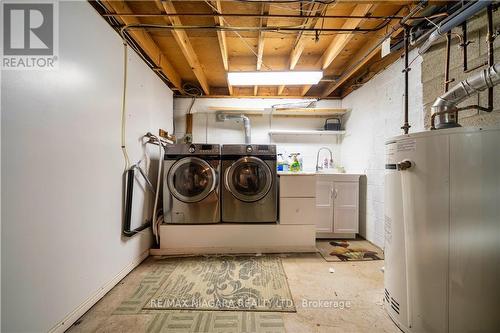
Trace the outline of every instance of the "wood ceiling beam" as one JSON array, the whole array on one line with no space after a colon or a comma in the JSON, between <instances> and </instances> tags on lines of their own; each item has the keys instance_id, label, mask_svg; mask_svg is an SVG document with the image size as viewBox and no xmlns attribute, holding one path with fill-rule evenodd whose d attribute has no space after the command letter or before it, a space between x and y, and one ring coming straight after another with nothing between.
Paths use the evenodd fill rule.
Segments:
<instances>
[{"instance_id":1,"label":"wood ceiling beam","mask_svg":"<svg viewBox=\"0 0 500 333\"><path fill-rule=\"evenodd\" d=\"M352 76L341 88L340 97L343 98L359 87L365 84L370 80L382 70L394 62L404 54L404 48L392 53L385 57L380 61L376 61L368 66L368 69L360 78ZM361 82L357 81L361 78Z\"/></svg>"},{"instance_id":2,"label":"wood ceiling beam","mask_svg":"<svg viewBox=\"0 0 500 333\"><path fill-rule=\"evenodd\" d=\"M228 52L226 35L226 31L221 30L217 30L217 35L223 64L226 74L229 70L229 59ZM222 9L221 0L212 1L212 5L216 8L216 11L220 14L222 14ZM216 24L221 27L225 25L224 17L214 17ZM233 90L232 86L228 84L229 95L233 95ZM226 79L227 81L227 76Z\"/></svg>"},{"instance_id":3,"label":"wood ceiling beam","mask_svg":"<svg viewBox=\"0 0 500 333\"><path fill-rule=\"evenodd\" d=\"M306 44L306 37L300 32L291 51L289 58L289 64L288 66L290 70L293 70L298 62L302 54ZM320 15L316 15L319 13L319 9L322 8L322 5L318 3L312 5L311 10L312 15L304 20L303 25L309 28L314 28L316 24L320 18ZM281 95L283 93L285 86L283 85L278 87L277 95Z\"/></svg>"},{"instance_id":4,"label":"wood ceiling beam","mask_svg":"<svg viewBox=\"0 0 500 333\"><path fill-rule=\"evenodd\" d=\"M181 91L182 88L182 81L180 76L153 39L148 32L141 30L131 30L127 32L140 46L146 54L168 79L174 87ZM133 12L123 0L114 0L112 1L108 1L102 2L109 8L116 12L127 14L132 14ZM130 16L125 17L120 17L121 21L126 25L133 24L137 24L141 23L136 17Z\"/></svg>"},{"instance_id":5,"label":"wood ceiling beam","mask_svg":"<svg viewBox=\"0 0 500 333\"><path fill-rule=\"evenodd\" d=\"M349 34L340 34L335 37L317 62L316 67L323 70L329 67L335 59L341 52L349 43L355 35L353 32ZM361 4L356 6L353 10L350 15L357 16L364 16L377 6L376 5L370 4ZM351 19L347 19L342 26L343 29L355 29L363 22L363 18L353 18ZM312 86L313 85L305 85L301 92L302 96L306 95Z\"/></svg>"},{"instance_id":6,"label":"wood ceiling beam","mask_svg":"<svg viewBox=\"0 0 500 333\"><path fill-rule=\"evenodd\" d=\"M263 57L264 47L265 42L264 33L263 31L259 31L258 42L257 62L256 69L259 70L261 69ZM262 4L261 13L263 15L267 15L269 12L269 5L268 3L264 3ZM260 18L260 27L267 27L268 18Z\"/></svg>"},{"instance_id":7,"label":"wood ceiling beam","mask_svg":"<svg viewBox=\"0 0 500 333\"><path fill-rule=\"evenodd\" d=\"M338 81L334 82L328 84L321 94L324 97L328 96L338 88L352 76L355 72L361 68L375 56L380 53L381 49L379 46L366 55L378 42L378 39L372 39L357 52L345 66L349 71L342 74Z\"/></svg>"},{"instance_id":8,"label":"wood ceiling beam","mask_svg":"<svg viewBox=\"0 0 500 333\"><path fill-rule=\"evenodd\" d=\"M380 53L381 49L381 45L376 45L380 43L380 39L376 38L372 38L358 51L344 67L348 69L348 71L342 74L338 81L334 82L328 84L321 94L322 97L326 97L328 96L343 84L356 72L372 59L372 58ZM391 38L397 35L403 31L403 27L400 27L391 34ZM400 20L392 20L389 24L390 26L394 26L398 24Z\"/></svg>"},{"instance_id":9,"label":"wood ceiling beam","mask_svg":"<svg viewBox=\"0 0 500 333\"><path fill-rule=\"evenodd\" d=\"M190 42L186 31L182 30L174 29L171 32L198 81L203 90L206 95L210 95L210 90L207 78L204 72L200 62ZM160 10L163 8L164 11L169 14L175 14L176 10L172 2L163 0L156 0L155 2ZM165 18L165 21L173 25L183 25L179 17L173 16L169 16Z\"/></svg>"},{"instance_id":10,"label":"wood ceiling beam","mask_svg":"<svg viewBox=\"0 0 500 333\"><path fill-rule=\"evenodd\" d=\"M323 70L330 66L333 61L353 38L355 34L351 33L349 34L341 34L336 36L323 54L320 60L321 62L321 67ZM373 9L374 5L370 4L360 4L362 5L357 5L351 13L351 15L362 16L366 15L369 11ZM358 27L361 22L363 22L363 19L356 18L358 19L349 19L343 24L342 29L354 29Z\"/></svg>"},{"instance_id":11,"label":"wood ceiling beam","mask_svg":"<svg viewBox=\"0 0 500 333\"><path fill-rule=\"evenodd\" d=\"M257 60L256 66L256 70L259 71L261 70L263 59L264 45L265 43L264 32L259 30L258 35ZM269 13L269 4L267 3L263 3L261 7L261 15L268 15ZM260 19L259 26L262 27L267 27L268 18L266 17L261 17ZM256 96L258 92L258 86L254 86L254 95Z\"/></svg>"},{"instance_id":12,"label":"wood ceiling beam","mask_svg":"<svg viewBox=\"0 0 500 333\"><path fill-rule=\"evenodd\" d=\"M307 37L304 34L300 33L293 48L290 54L289 67L292 71L298 62L302 54L305 47ZM304 25L309 28L314 28L317 22L320 18L320 15L315 15L308 18L304 20ZM321 8L321 4L314 4L312 7L311 12L315 13L319 13L319 9Z\"/></svg>"}]
</instances>

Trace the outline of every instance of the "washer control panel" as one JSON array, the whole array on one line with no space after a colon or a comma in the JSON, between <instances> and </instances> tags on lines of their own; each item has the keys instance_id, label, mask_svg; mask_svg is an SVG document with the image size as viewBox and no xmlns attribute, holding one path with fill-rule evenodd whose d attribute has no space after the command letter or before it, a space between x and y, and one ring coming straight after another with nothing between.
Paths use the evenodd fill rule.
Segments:
<instances>
[{"instance_id":1,"label":"washer control panel","mask_svg":"<svg viewBox=\"0 0 500 333\"><path fill-rule=\"evenodd\" d=\"M176 144L172 145L166 145L166 154L175 155L220 155L221 149L220 144Z\"/></svg>"},{"instance_id":2,"label":"washer control panel","mask_svg":"<svg viewBox=\"0 0 500 333\"><path fill-rule=\"evenodd\" d=\"M227 145L226 144L222 146L222 155L252 155L256 156L261 155L276 155L276 145L265 145L247 144L243 144L235 145L231 144Z\"/></svg>"}]
</instances>

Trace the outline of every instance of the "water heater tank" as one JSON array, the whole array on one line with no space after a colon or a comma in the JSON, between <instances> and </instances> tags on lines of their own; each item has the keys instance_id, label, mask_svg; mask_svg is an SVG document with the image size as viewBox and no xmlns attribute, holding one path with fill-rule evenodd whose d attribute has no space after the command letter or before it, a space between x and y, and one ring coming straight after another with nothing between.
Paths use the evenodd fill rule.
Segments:
<instances>
[{"instance_id":1,"label":"water heater tank","mask_svg":"<svg viewBox=\"0 0 500 333\"><path fill-rule=\"evenodd\" d=\"M498 332L500 325L500 217L500 128L486 129L454 128L445 130L431 131L395 137L386 142L385 207L385 308L395 323L405 332L431 333L456 332Z\"/></svg>"}]
</instances>

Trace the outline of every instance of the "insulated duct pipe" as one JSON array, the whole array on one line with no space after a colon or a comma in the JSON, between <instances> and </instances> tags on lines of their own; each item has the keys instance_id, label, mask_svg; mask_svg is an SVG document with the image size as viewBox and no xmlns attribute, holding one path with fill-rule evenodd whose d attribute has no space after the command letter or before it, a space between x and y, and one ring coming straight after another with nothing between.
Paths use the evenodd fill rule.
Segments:
<instances>
[{"instance_id":1,"label":"insulated duct pipe","mask_svg":"<svg viewBox=\"0 0 500 333\"><path fill-rule=\"evenodd\" d=\"M220 121L233 120L240 121L240 119L243 123L245 134L245 143L250 145L251 141L251 125L249 117L246 116L242 114L230 114L221 112L217 112L216 115L217 120Z\"/></svg>"},{"instance_id":2,"label":"insulated duct pipe","mask_svg":"<svg viewBox=\"0 0 500 333\"><path fill-rule=\"evenodd\" d=\"M446 20L437 28L430 34L428 39L425 42L419 49L419 54L424 54L432 45L432 44L442 36L455 27L461 24L474 15L491 4L492 1L488 0L482 0L474 3L470 5L456 15L453 16Z\"/></svg>"},{"instance_id":3,"label":"insulated duct pipe","mask_svg":"<svg viewBox=\"0 0 500 333\"><path fill-rule=\"evenodd\" d=\"M431 108L432 112L431 119L431 129L439 129L453 127L459 127L455 117L455 112L467 109L477 109L485 111L492 111L475 105L462 108L457 108L457 104L469 97L473 95L496 85L500 83L500 63L497 63L487 69L485 69L456 85L447 92L437 98ZM439 123L435 127L435 118L438 117Z\"/></svg>"}]
</instances>

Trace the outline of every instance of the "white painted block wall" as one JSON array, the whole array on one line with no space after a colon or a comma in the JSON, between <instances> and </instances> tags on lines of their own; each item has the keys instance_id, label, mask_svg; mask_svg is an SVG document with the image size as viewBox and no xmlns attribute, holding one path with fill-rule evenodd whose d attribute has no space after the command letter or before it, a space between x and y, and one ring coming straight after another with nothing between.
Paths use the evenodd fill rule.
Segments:
<instances>
[{"instance_id":1,"label":"white painted block wall","mask_svg":"<svg viewBox=\"0 0 500 333\"><path fill-rule=\"evenodd\" d=\"M269 116L251 116L252 126L252 141L256 143L276 143L279 151L288 153L298 151L304 154L305 169L312 170L316 162L316 152L322 145L333 149L335 162L344 166L347 172L367 174L361 181L360 214L360 234L380 247L384 247L384 186L385 142L387 138L402 134L404 93L403 59L400 59L357 90L350 94L341 101L319 101L317 107L340 107L350 109L344 119L346 134L337 142L335 137L282 136L271 139L268 134L269 129L321 129L323 118L274 118L271 124ZM217 123L214 114L207 114L209 107L217 106L228 107L270 108L274 104L301 102L300 100L248 99L227 98L223 99L202 98L196 100L192 110L194 117L193 131L195 142L226 143L244 143L242 125L234 122ZM409 121L411 125L410 132L424 131L424 111L422 99L421 65L422 60L414 50L410 54L410 60L415 59L412 64L409 79ZM179 138L184 135L185 124L184 117L190 102L188 98L174 98L174 107L176 134Z\"/></svg>"},{"instance_id":2,"label":"white painted block wall","mask_svg":"<svg viewBox=\"0 0 500 333\"><path fill-rule=\"evenodd\" d=\"M341 156L342 163L348 172L358 172L366 175L362 182L366 187L365 196L360 197L360 232L365 238L382 247L384 243L384 191L385 143L386 139L404 133L400 128L403 124L404 96L404 77L402 71L404 67L403 59L399 59L360 88L347 96L342 101L342 107L350 109L345 122L346 134L342 143ZM415 50L410 53L410 60L416 58L411 67L412 69L409 74L409 113L410 133L417 132L424 130L424 111L422 99L421 66L422 60Z\"/></svg>"},{"instance_id":3,"label":"white painted block wall","mask_svg":"<svg viewBox=\"0 0 500 333\"><path fill-rule=\"evenodd\" d=\"M305 170L315 170L316 154L319 148L325 146L333 151L335 163L340 163L340 149L341 137L331 136L291 135L269 136L269 129L308 130L321 129L324 124L325 118L291 117L271 117L267 114L261 116L250 116L252 129L252 143L271 144L276 144L278 152L287 156L293 152L300 152L302 156ZM192 108L193 118L193 141L199 143L239 144L244 142L244 133L242 124L234 121L218 122L215 116L215 112L208 107L241 107L271 109L273 105L279 105L299 102L303 104L304 100L282 99L236 98L198 98ZM175 116L176 136L180 139L185 133L185 115L191 102L191 98L174 98L174 112ZM322 108L340 108L340 100L325 100L317 102L316 106ZM324 158L328 154L322 153L320 157Z\"/></svg>"},{"instance_id":4,"label":"white painted block wall","mask_svg":"<svg viewBox=\"0 0 500 333\"><path fill-rule=\"evenodd\" d=\"M122 79L122 44L120 38L86 1L62 1L59 8L60 30L60 67L58 71L4 71L1 80L2 99L1 103L2 207L1 271L2 277L2 332L47 332L102 289L132 263L149 249L152 241L149 229L131 239L122 238L122 175L124 164L120 149L120 114ZM147 131L156 132L159 127L172 131L172 93L166 86L134 53L129 52L128 104L127 119L129 153L133 162L142 158L144 151L138 139ZM134 216L134 225L141 223L143 213L140 209ZM136 202L136 208L142 208L141 202Z\"/></svg>"}]
</instances>

